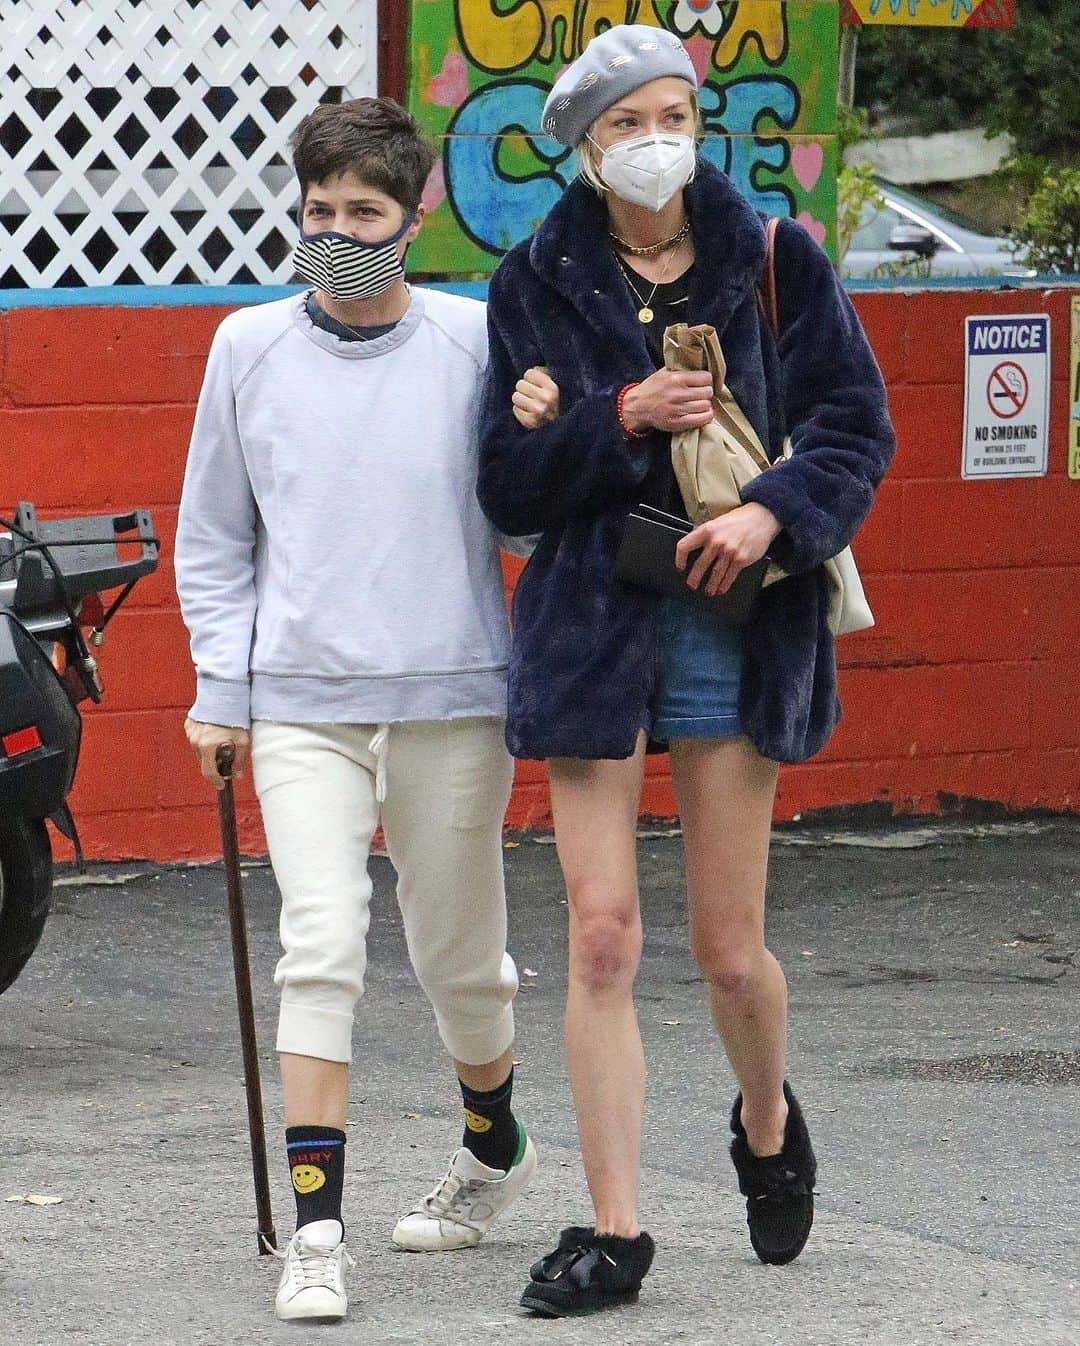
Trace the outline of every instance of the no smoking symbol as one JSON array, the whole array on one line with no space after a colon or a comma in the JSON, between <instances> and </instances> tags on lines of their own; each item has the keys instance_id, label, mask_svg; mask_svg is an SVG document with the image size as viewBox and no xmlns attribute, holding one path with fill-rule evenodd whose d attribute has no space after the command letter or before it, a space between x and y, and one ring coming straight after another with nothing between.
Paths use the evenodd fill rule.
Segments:
<instances>
[{"instance_id":1,"label":"no smoking symbol","mask_svg":"<svg viewBox=\"0 0 1080 1346\"><path fill-rule=\"evenodd\" d=\"M1021 366L1010 360L997 365L990 374L987 386L987 396L990 409L995 416L1004 419L1014 419L1023 409L1029 397L1029 381L1026 373Z\"/></svg>"}]
</instances>

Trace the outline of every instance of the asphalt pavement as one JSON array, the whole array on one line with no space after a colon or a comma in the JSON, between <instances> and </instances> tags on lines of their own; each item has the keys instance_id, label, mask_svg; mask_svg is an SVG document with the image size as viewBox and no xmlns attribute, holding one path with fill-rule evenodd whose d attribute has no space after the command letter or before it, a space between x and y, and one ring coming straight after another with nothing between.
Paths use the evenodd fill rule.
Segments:
<instances>
[{"instance_id":1,"label":"asphalt pavement","mask_svg":"<svg viewBox=\"0 0 1080 1346\"><path fill-rule=\"evenodd\" d=\"M438 1179L461 1132L460 1096L405 956L388 860L377 858L367 995L357 1011L344 1214L354 1257L349 1320L329 1329L277 1324L271 1311L279 1264L258 1255L221 867L95 866L89 879L65 872L40 951L0 1002L0 1342L5 1346L198 1346L235 1341L273 1344L326 1331L333 1340L369 1343L721 1343L826 1346L1077 1346L1080 1334L1080 818L979 825L946 824L844 832L786 828L777 834L770 884L769 942L789 974L791 1011L790 1075L806 1112L819 1160L818 1222L804 1255L789 1268L765 1268L753 1257L725 1144L734 1082L709 1026L703 984L688 956L679 836L646 826L639 842L647 946L636 998L649 1066L641 1219L659 1245L639 1306L585 1321L535 1321L516 1307L531 1261L552 1247L560 1227L589 1220L562 1049L566 911L550 836L514 836L506 849L513 951L521 971L515 1100L541 1155L537 1180L477 1249L431 1257L395 1252L388 1237L398 1214ZM271 870L256 861L245 868L275 1216L284 1242L292 1216L273 1051L277 899Z\"/></svg>"}]
</instances>

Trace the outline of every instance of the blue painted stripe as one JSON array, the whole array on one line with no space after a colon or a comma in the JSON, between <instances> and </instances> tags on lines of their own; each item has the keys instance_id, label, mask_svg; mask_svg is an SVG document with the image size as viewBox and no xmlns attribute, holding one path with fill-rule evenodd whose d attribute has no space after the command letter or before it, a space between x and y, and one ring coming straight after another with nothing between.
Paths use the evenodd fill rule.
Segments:
<instances>
[{"instance_id":1,"label":"blue painted stripe","mask_svg":"<svg viewBox=\"0 0 1080 1346\"><path fill-rule=\"evenodd\" d=\"M1042 290L1060 288L1077 288L1080 284L1080 274L1059 275L1055 274L1030 278L1008 277L961 276L951 277L934 277L923 280L914 280L902 278L874 279L844 279L845 289L852 292L901 290L905 291L934 290L981 290L992 292L1023 290Z\"/></svg>"},{"instance_id":2,"label":"blue painted stripe","mask_svg":"<svg viewBox=\"0 0 1080 1346\"><path fill-rule=\"evenodd\" d=\"M277 300L297 293L306 287L299 285L206 285L78 287L45 289L0 289L0 311L27 307L119 307L242 306ZM917 281L901 278L844 280L845 288L852 292L942 290L1025 291L1080 287L1080 274L1040 276L1031 279L1004 277L940 277ZM425 287L482 300L487 298L487 280L421 282Z\"/></svg>"},{"instance_id":3,"label":"blue painted stripe","mask_svg":"<svg viewBox=\"0 0 1080 1346\"><path fill-rule=\"evenodd\" d=\"M307 288L301 285L276 286L262 285L201 286L196 285L154 286L124 285L122 286L78 287L47 289L0 289L0 308L90 306L125 307L244 305L280 299Z\"/></svg>"},{"instance_id":4,"label":"blue painted stripe","mask_svg":"<svg viewBox=\"0 0 1080 1346\"><path fill-rule=\"evenodd\" d=\"M319 1139L288 1142L286 1148L289 1150L301 1148L306 1149L329 1146L339 1146L345 1144L342 1140L334 1138Z\"/></svg>"},{"instance_id":5,"label":"blue painted stripe","mask_svg":"<svg viewBox=\"0 0 1080 1346\"><path fill-rule=\"evenodd\" d=\"M0 310L28 307L51 307L88 306L109 307L242 306L278 300L300 292L308 287L304 285L243 285L217 286L205 285L147 286L132 285L128 286L77 287L46 289L0 289ZM425 287L480 299L486 299L487 281L421 282Z\"/></svg>"}]
</instances>

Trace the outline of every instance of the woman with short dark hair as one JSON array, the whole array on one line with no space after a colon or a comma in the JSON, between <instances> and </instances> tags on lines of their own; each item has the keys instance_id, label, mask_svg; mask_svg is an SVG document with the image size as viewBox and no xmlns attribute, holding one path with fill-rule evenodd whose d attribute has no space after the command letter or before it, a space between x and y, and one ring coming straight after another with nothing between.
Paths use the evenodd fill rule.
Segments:
<instances>
[{"instance_id":1,"label":"woman with short dark hair","mask_svg":"<svg viewBox=\"0 0 1080 1346\"><path fill-rule=\"evenodd\" d=\"M249 756L281 900L278 1035L288 1163L296 1202L296 1230L285 1249L274 1311L283 1320L341 1319L347 1311L344 1190L347 1104L355 1006L363 991L372 882L367 866L373 835L380 826L393 864L409 955L463 1090L463 1131L443 1178L399 1219L390 1237L402 1249L436 1253L474 1246L533 1177L537 1154L512 1109L515 965L507 952L502 833L513 769L503 741L508 630L497 536L475 501L476 414L487 353L483 306L476 301L406 284L404 253L423 225L422 190L435 156L416 122L389 98L320 106L299 124L293 147L301 201L294 267L310 289L230 313L215 334L195 417L175 544L177 583L197 674L196 699L184 727L204 775L220 788L215 752L231 742L239 770Z\"/></svg>"}]
</instances>

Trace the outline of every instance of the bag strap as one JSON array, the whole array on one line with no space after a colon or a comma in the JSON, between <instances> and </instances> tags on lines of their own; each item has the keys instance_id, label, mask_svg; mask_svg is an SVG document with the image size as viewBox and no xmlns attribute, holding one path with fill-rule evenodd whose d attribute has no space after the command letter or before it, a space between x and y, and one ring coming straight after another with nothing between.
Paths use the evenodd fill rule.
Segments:
<instances>
[{"instance_id":1,"label":"bag strap","mask_svg":"<svg viewBox=\"0 0 1080 1346\"><path fill-rule=\"evenodd\" d=\"M775 242L779 219L775 216L769 218L766 223L767 250L759 292L759 299L763 312L775 339L779 339L780 330L775 268Z\"/></svg>"}]
</instances>

